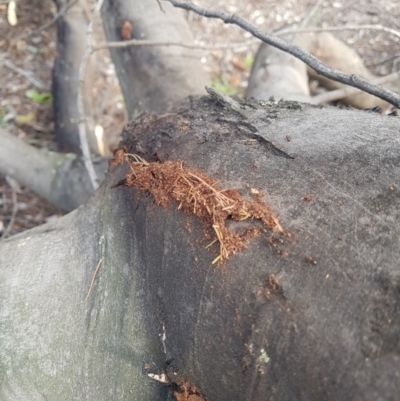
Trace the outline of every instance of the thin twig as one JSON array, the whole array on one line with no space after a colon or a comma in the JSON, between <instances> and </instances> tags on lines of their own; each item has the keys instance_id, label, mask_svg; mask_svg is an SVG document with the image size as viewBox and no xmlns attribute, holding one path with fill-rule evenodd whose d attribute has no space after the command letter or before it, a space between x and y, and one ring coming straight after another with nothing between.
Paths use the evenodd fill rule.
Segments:
<instances>
[{"instance_id":1,"label":"thin twig","mask_svg":"<svg viewBox=\"0 0 400 401\"><path fill-rule=\"evenodd\" d=\"M14 224L16 216L18 210L18 206L16 190L15 185L10 179L9 177L5 177L10 186L12 191L12 197L13 207L11 217L9 222L2 236L1 235L1 239L5 239L10 233Z\"/></svg>"},{"instance_id":2,"label":"thin twig","mask_svg":"<svg viewBox=\"0 0 400 401\"><path fill-rule=\"evenodd\" d=\"M87 301L91 293L95 278L97 274L99 269L102 262L102 257L99 261L93 274L91 282L87 295L85 299L85 301Z\"/></svg>"},{"instance_id":3,"label":"thin twig","mask_svg":"<svg viewBox=\"0 0 400 401\"><path fill-rule=\"evenodd\" d=\"M86 46L79 69L79 79L77 99L77 106L79 118L78 129L79 127L79 135L84 164L88 172L93 189L97 189L98 185L98 178L94 169L92 161L90 156L90 152L87 135L87 120L85 116L84 98L85 88L84 80L85 78L85 74L89 59L93 52L91 43L93 31L94 20L99 13L103 4L104 0L98 0L87 28L86 35Z\"/></svg>"},{"instance_id":4,"label":"thin twig","mask_svg":"<svg viewBox=\"0 0 400 401\"><path fill-rule=\"evenodd\" d=\"M12 63L10 60L3 60L3 65L24 77L25 78L33 85L39 89L42 90L49 91L49 89L42 81L35 77L31 71L28 71L21 68Z\"/></svg>"},{"instance_id":5,"label":"thin twig","mask_svg":"<svg viewBox=\"0 0 400 401\"><path fill-rule=\"evenodd\" d=\"M254 40L248 41L241 43L223 44L207 45L191 45L180 42L160 42L148 40L131 39L131 40L111 42L105 42L95 46L92 49L93 52L103 49L108 48L121 48L133 46L174 46L192 49L209 50L215 50L231 48L238 48L243 47L247 48L252 45L259 43L259 40Z\"/></svg>"},{"instance_id":6,"label":"thin twig","mask_svg":"<svg viewBox=\"0 0 400 401\"><path fill-rule=\"evenodd\" d=\"M32 35L37 34L43 31L48 28L56 22L60 16L61 16L71 7L79 0L74 0L66 4L55 14L51 20L37 28L28 32L22 34L16 37L14 41L17 41L23 39Z\"/></svg>"},{"instance_id":7,"label":"thin twig","mask_svg":"<svg viewBox=\"0 0 400 401\"><path fill-rule=\"evenodd\" d=\"M329 67L296 45L292 44L281 38L261 31L254 25L234 14L232 15L219 11L211 11L200 7L191 3L184 3L174 0L163 0L169 2L176 7L193 11L200 15L210 18L217 18L222 20L227 24L231 23L240 27L266 43L290 54L299 59L312 68L319 74L335 81L358 88L382 99L388 102L396 107L400 108L400 96L394 92L371 84L367 81L355 75L346 74L342 72Z\"/></svg>"},{"instance_id":8,"label":"thin twig","mask_svg":"<svg viewBox=\"0 0 400 401\"><path fill-rule=\"evenodd\" d=\"M294 28L284 29L276 32L277 35L281 35L293 33L321 32L330 32L339 31L354 30L358 31L363 30L371 30L382 31L393 35L400 38L400 31L380 25L347 25L345 26L331 26L315 28L314 27L304 28L300 28L298 29Z\"/></svg>"},{"instance_id":9,"label":"thin twig","mask_svg":"<svg viewBox=\"0 0 400 401\"><path fill-rule=\"evenodd\" d=\"M320 104L324 103L331 102L342 99L351 95L354 95L363 92L359 89L350 87L339 89L326 92L312 97L312 104ZM382 85L400 78L400 71L398 71L388 75L376 78L370 81L371 84L377 84Z\"/></svg>"},{"instance_id":10,"label":"thin twig","mask_svg":"<svg viewBox=\"0 0 400 401\"><path fill-rule=\"evenodd\" d=\"M165 15L165 11L162 7L161 2L160 4L160 0L156 0L159 6L161 12L162 11Z\"/></svg>"}]
</instances>

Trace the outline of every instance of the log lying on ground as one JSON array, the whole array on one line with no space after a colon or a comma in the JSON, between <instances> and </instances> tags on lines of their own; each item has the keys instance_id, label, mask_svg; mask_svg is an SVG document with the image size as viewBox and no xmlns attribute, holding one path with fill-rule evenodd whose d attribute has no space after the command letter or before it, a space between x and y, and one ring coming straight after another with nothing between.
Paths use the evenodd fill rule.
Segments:
<instances>
[{"instance_id":1,"label":"log lying on ground","mask_svg":"<svg viewBox=\"0 0 400 401\"><path fill-rule=\"evenodd\" d=\"M295 43L302 47L326 64L334 68L347 73L356 75L372 82L377 76L367 69L357 52L352 49L333 35L327 32L320 33L308 33L296 35ZM355 95L347 96L341 100L344 104L353 106L362 109L376 107L386 108L390 105L383 100L364 92ZM314 70L308 68L308 72L311 78L315 79L324 87L330 90L341 89L347 86L338 82L330 80L317 74ZM383 85L392 90L398 91L400 85L398 84Z\"/></svg>"},{"instance_id":2,"label":"log lying on ground","mask_svg":"<svg viewBox=\"0 0 400 401\"><path fill-rule=\"evenodd\" d=\"M223 265L211 265L219 246L205 247L212 239L207 239L202 224L190 213L184 214L173 201L166 209L156 205L151 195L123 185L131 167L125 162L113 165L101 187L87 205L56 222L39 227L0 243L1 370L0 400L31 399L166 400L170 391L178 401L323 400L396 400L400 391L400 277L398 267L400 252L400 194L398 184L400 173L399 118L357 111L313 107L291 102L236 103L213 94L213 99L203 98L180 112L162 115L143 114L124 131L125 151L150 161L183 160L184 165L201 170L218 181L221 188L233 188L246 198L252 189L266 192L265 198L287 235L265 229L259 237L249 240L247 248L230 257ZM229 229L243 230L245 225L260 227L255 220L229 223ZM166 383L151 381L148 374Z\"/></svg>"},{"instance_id":3,"label":"log lying on ground","mask_svg":"<svg viewBox=\"0 0 400 401\"><path fill-rule=\"evenodd\" d=\"M313 103L313 97L309 95L308 76L318 81L320 85L330 90L346 88L347 86L319 75L312 69L306 66L299 60L288 54L282 52L264 43L260 47L255 59L247 90L245 95L262 101L270 98L301 101ZM366 68L357 53L333 35L329 33L321 33L302 33L285 35L286 39L292 39L294 43L317 58L328 66L349 74L353 74L373 82L377 77ZM365 92L344 97L340 102L362 109L376 107L386 108L390 105L386 102ZM398 83L383 85L393 90L398 90Z\"/></svg>"},{"instance_id":4,"label":"log lying on ground","mask_svg":"<svg viewBox=\"0 0 400 401\"><path fill-rule=\"evenodd\" d=\"M25 143L3 129L0 128L0 172L4 175L8 175L15 179L21 184L34 191L57 207L66 211L71 211L87 201L93 193L93 188L86 169L83 162L77 155L69 153L65 154L49 151L45 149L37 149ZM103 178L105 173L107 164L107 159L97 158L94 162L94 166L99 177Z\"/></svg>"}]
</instances>

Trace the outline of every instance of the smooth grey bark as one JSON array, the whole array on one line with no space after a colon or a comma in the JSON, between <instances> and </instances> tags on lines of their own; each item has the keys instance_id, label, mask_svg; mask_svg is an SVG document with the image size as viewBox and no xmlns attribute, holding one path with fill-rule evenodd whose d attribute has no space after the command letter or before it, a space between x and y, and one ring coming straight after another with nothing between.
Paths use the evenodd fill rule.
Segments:
<instances>
[{"instance_id":1,"label":"smooth grey bark","mask_svg":"<svg viewBox=\"0 0 400 401\"><path fill-rule=\"evenodd\" d=\"M123 399L162 399L160 390L156 384L142 378L141 371L142 357L152 351L151 337L147 333L143 302L140 298L143 289L139 288L140 281L130 263L129 249L126 245L125 233L119 224L119 233L109 234L107 226L108 218L101 206L101 198L97 198L54 224L39 227L22 236L16 236L1 244L0 261L1 270L0 373L1 381L0 400L75 400L94 399L98 400ZM98 282L89 301L85 299L95 267L102 256L104 261L100 271ZM108 247L120 251L108 253Z\"/></svg>"},{"instance_id":2,"label":"smooth grey bark","mask_svg":"<svg viewBox=\"0 0 400 401\"><path fill-rule=\"evenodd\" d=\"M177 46L132 46L125 48L111 48L110 51L125 100L128 113L130 119L142 111L164 112L185 99L188 96L205 94L204 88L209 80L201 65L198 50L185 48ZM193 38L188 25L181 11L166 3L162 3L162 9L157 1L149 0L134 0L130 1L116 0L106 0L102 8L102 15L105 34L108 41L122 41L122 28L126 22L131 25L131 39L143 39L158 42L178 42L189 45L193 44Z\"/></svg>"},{"instance_id":3,"label":"smooth grey bark","mask_svg":"<svg viewBox=\"0 0 400 401\"><path fill-rule=\"evenodd\" d=\"M167 400L168 388L141 374L142 364L152 362L163 368L167 359L174 358L178 375L198 387L209 401L291 400L397 400L400 389L400 276L398 265L400 254L400 189L400 119L359 111L312 107L291 102L227 103L220 96L195 102L182 111L161 116L143 114L125 129L124 140L128 151L150 158L156 154L160 161L182 159L187 165L205 170L226 188L234 187L246 195L250 187L267 191L266 199L291 237L283 237L267 232L222 266L211 265L214 253L206 249L203 228L194 218L185 215L173 204L166 210L154 205L152 198L125 187L114 187L125 176L127 165L113 166L95 196L84 206L57 222L40 227L0 243L0 400L36 399ZM84 302L98 259L103 259L89 301ZM269 280L272 273L279 286L272 286ZM311 203L301 199L310 194Z\"/></svg>"},{"instance_id":4,"label":"smooth grey bark","mask_svg":"<svg viewBox=\"0 0 400 401\"><path fill-rule=\"evenodd\" d=\"M66 211L71 211L87 201L93 193L93 188L87 171L82 160L77 155L69 153L64 154L36 148L25 143L5 130L0 128L0 174L9 175L23 185L34 191L57 207ZM99 178L103 179L107 166L107 159L97 158L93 163Z\"/></svg>"},{"instance_id":5,"label":"smooth grey bark","mask_svg":"<svg viewBox=\"0 0 400 401\"><path fill-rule=\"evenodd\" d=\"M77 101L79 82L79 67L87 44L86 32L90 17L83 1L75 1L57 20L57 56L55 60L52 75L52 89L55 126L55 138L60 151L82 154L78 128L79 116ZM86 114L87 117L91 115L90 98L94 81L94 77L92 60L89 60L85 76L85 83L86 93L83 94ZM97 143L93 133L93 125L88 117L88 140L92 150L97 153ZM66 0L54 0L59 11L64 8L70 3Z\"/></svg>"},{"instance_id":6,"label":"smooth grey bark","mask_svg":"<svg viewBox=\"0 0 400 401\"><path fill-rule=\"evenodd\" d=\"M272 46L262 43L258 49L249 79L248 86L246 90L246 97L252 97L258 100L266 100L271 98L306 102L310 103L313 100L310 94L307 71L307 66L300 60Z\"/></svg>"}]
</instances>

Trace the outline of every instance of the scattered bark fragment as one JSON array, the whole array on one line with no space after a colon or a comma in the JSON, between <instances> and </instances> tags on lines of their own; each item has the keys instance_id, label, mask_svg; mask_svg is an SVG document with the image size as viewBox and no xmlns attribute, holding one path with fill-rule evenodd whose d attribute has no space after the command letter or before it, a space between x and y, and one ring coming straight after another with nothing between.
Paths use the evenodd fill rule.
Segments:
<instances>
[{"instance_id":1,"label":"scattered bark fragment","mask_svg":"<svg viewBox=\"0 0 400 401\"><path fill-rule=\"evenodd\" d=\"M308 194L306 195L305 195L300 199L307 202L311 202L312 200L312 196Z\"/></svg>"},{"instance_id":2,"label":"scattered bark fragment","mask_svg":"<svg viewBox=\"0 0 400 401\"><path fill-rule=\"evenodd\" d=\"M167 161L163 163L148 162L136 155L125 153L125 149L120 149L115 154L112 165L120 163L124 160L130 165L130 172L126 175L125 185L152 194L157 204L166 208L172 200L176 201L178 208L187 213L194 214L202 223L205 228L212 231L215 235L215 239L209 246L218 241L220 250L219 254L212 263L221 262L245 247L247 238L261 235L262 230L250 229L240 233L231 230L226 227L226 219L241 221L253 219L261 221L265 227L275 232L285 233L278 220L267 204L258 197L251 201L246 200L236 191L232 189L223 190L217 186L218 181L211 178L201 171L184 166L183 161Z\"/></svg>"}]
</instances>

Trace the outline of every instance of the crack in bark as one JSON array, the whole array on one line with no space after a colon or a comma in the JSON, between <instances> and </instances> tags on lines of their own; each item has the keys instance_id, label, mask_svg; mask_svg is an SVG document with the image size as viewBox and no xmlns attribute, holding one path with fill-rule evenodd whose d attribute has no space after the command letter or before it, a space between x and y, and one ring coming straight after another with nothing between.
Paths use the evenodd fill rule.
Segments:
<instances>
[{"instance_id":1,"label":"crack in bark","mask_svg":"<svg viewBox=\"0 0 400 401\"><path fill-rule=\"evenodd\" d=\"M224 122L234 126L235 128L239 130L242 135L250 139L256 140L259 144L263 146L270 152L277 156L286 158L290 159L294 159L294 157L290 155L281 149L258 133L258 129L247 121L241 121L233 120L226 118L222 118L220 117L215 121L220 122ZM246 128L252 132L245 131L247 130L241 128L241 126Z\"/></svg>"}]
</instances>

